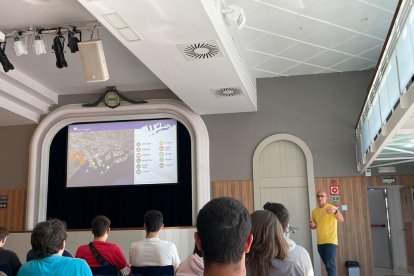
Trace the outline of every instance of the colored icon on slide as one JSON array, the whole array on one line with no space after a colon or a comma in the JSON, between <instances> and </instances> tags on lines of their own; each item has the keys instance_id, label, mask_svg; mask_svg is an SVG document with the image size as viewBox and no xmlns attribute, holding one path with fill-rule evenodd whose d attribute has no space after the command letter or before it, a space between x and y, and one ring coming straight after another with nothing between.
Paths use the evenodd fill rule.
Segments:
<instances>
[{"instance_id":1,"label":"colored icon on slide","mask_svg":"<svg viewBox=\"0 0 414 276\"><path fill-rule=\"evenodd\" d=\"M164 166L164 163L160 163L159 166L161 168L165 167Z\"/></svg>"},{"instance_id":2,"label":"colored icon on slide","mask_svg":"<svg viewBox=\"0 0 414 276\"><path fill-rule=\"evenodd\" d=\"M159 152L159 156L162 157L164 154L164 152Z\"/></svg>"},{"instance_id":3,"label":"colored icon on slide","mask_svg":"<svg viewBox=\"0 0 414 276\"><path fill-rule=\"evenodd\" d=\"M164 141L160 141L159 144L162 145L164 144Z\"/></svg>"},{"instance_id":4,"label":"colored icon on slide","mask_svg":"<svg viewBox=\"0 0 414 276\"><path fill-rule=\"evenodd\" d=\"M139 170L136 171L137 174L141 174L141 171Z\"/></svg>"},{"instance_id":5,"label":"colored icon on slide","mask_svg":"<svg viewBox=\"0 0 414 276\"><path fill-rule=\"evenodd\" d=\"M140 157L141 155L142 154L138 153L137 152L136 157Z\"/></svg>"},{"instance_id":6,"label":"colored icon on slide","mask_svg":"<svg viewBox=\"0 0 414 276\"><path fill-rule=\"evenodd\" d=\"M163 145L162 147L161 145L159 148L160 151L163 151L164 149Z\"/></svg>"},{"instance_id":7,"label":"colored icon on slide","mask_svg":"<svg viewBox=\"0 0 414 276\"><path fill-rule=\"evenodd\" d=\"M136 166L137 169L140 169L141 167L140 163L139 165L138 163Z\"/></svg>"}]
</instances>

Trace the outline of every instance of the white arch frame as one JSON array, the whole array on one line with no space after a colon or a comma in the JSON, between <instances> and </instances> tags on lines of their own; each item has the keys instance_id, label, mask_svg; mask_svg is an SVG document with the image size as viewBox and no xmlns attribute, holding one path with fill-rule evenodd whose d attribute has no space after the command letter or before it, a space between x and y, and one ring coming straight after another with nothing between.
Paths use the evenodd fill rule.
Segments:
<instances>
[{"instance_id":1,"label":"white arch frame","mask_svg":"<svg viewBox=\"0 0 414 276\"><path fill-rule=\"evenodd\" d=\"M275 134L268 137L263 140L256 148L253 158L253 183L257 182L259 178L259 167L258 169L259 160L263 150L269 145L274 142L281 141L288 141L293 143L297 145L303 152L305 156L306 162L307 176L308 190L309 208L310 212L309 216L311 219L312 211L316 207L315 194L315 187L314 170L312 153L306 143L299 138L295 136L290 134L283 134ZM320 259L317 247L316 233L313 230L311 235L312 243L312 250L314 269L315 275L321 275ZM257 210L262 208L262 206L258 206L258 202L260 202L260 187L254 184L254 199L255 209Z\"/></svg>"},{"instance_id":2,"label":"white arch frame","mask_svg":"<svg viewBox=\"0 0 414 276\"><path fill-rule=\"evenodd\" d=\"M195 222L196 216L199 209L210 200L210 178L209 155L209 138L207 129L201 117L182 103L174 100L150 100L148 103L136 105L124 103L115 109L111 109L103 105L95 107L83 107L79 104L66 105L53 111L43 119L37 128L32 138L30 147L29 172L27 196L26 219L26 230L31 230L38 222L46 219L48 179L50 145L54 137L60 129L72 123L106 121L129 120L161 118L166 117L175 119L181 122L188 130L191 137L192 159L192 181L193 223Z\"/></svg>"}]
</instances>

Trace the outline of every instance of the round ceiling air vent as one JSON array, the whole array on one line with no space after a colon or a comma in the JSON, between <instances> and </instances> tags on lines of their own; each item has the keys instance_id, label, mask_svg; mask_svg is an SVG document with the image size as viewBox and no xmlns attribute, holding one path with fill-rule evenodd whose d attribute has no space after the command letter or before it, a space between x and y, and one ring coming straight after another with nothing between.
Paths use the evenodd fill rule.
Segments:
<instances>
[{"instance_id":1,"label":"round ceiling air vent","mask_svg":"<svg viewBox=\"0 0 414 276\"><path fill-rule=\"evenodd\" d=\"M206 59L214 57L220 53L220 49L215 45L208 43L198 43L194 44L191 44L184 48L184 54L189 57L197 59Z\"/></svg>"},{"instance_id":2,"label":"round ceiling air vent","mask_svg":"<svg viewBox=\"0 0 414 276\"><path fill-rule=\"evenodd\" d=\"M228 87L226 88L222 88L214 91L214 94L219 97L230 97L237 96L243 94L242 90L240 88L232 87Z\"/></svg>"}]
</instances>

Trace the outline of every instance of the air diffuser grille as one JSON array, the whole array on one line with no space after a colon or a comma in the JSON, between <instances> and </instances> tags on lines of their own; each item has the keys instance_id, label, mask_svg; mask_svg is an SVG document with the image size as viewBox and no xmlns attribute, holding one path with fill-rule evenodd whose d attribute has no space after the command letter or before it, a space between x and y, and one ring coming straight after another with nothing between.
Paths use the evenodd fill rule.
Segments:
<instances>
[{"instance_id":1,"label":"air diffuser grille","mask_svg":"<svg viewBox=\"0 0 414 276\"><path fill-rule=\"evenodd\" d=\"M194 60L202 60L215 58L223 56L222 51L220 47L216 41L213 40L211 41L200 42L188 44L180 44L176 46L180 49L180 50L186 59L191 61Z\"/></svg>"},{"instance_id":2,"label":"air diffuser grille","mask_svg":"<svg viewBox=\"0 0 414 276\"><path fill-rule=\"evenodd\" d=\"M227 88L214 89L216 90L211 90L216 97L231 97L238 96L243 94L243 92L240 88L236 87L225 87Z\"/></svg>"}]
</instances>

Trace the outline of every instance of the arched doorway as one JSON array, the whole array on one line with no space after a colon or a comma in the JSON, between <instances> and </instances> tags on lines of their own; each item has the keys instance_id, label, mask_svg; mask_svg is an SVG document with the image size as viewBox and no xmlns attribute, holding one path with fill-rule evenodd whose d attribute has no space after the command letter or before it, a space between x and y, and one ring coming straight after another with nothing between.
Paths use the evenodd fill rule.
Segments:
<instances>
[{"instance_id":1,"label":"arched doorway","mask_svg":"<svg viewBox=\"0 0 414 276\"><path fill-rule=\"evenodd\" d=\"M295 136L288 134L275 134L264 139L257 147L254 154L253 161L254 199L254 203L255 209L262 209L265 202L278 202L283 204L288 208L290 215L290 224L297 228L296 232L290 236L296 243L305 247L313 258L315 274L320 275L320 261L316 246L316 237L309 227L311 212L316 206L314 197L315 193L313 164L313 160L311 152L305 143Z\"/></svg>"}]
</instances>

